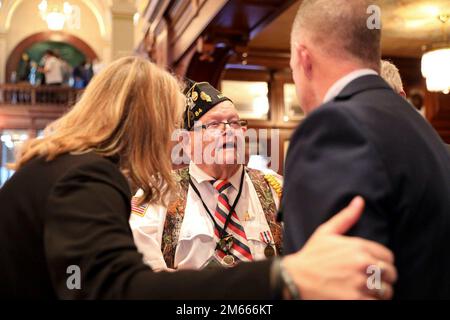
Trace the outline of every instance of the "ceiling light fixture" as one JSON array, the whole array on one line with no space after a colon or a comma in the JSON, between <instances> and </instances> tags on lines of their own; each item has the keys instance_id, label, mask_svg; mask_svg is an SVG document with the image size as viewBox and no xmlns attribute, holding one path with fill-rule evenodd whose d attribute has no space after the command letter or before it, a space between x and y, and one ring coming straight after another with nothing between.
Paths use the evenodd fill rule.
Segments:
<instances>
[{"instance_id":1,"label":"ceiling light fixture","mask_svg":"<svg viewBox=\"0 0 450 320\"><path fill-rule=\"evenodd\" d=\"M49 1L43 0L39 3L38 8L41 16L44 21L46 21L47 25L50 30L62 30L66 22L70 17L74 10L73 6L69 2L64 2L62 7L56 4L49 5Z\"/></svg>"},{"instance_id":2,"label":"ceiling light fixture","mask_svg":"<svg viewBox=\"0 0 450 320\"><path fill-rule=\"evenodd\" d=\"M427 90L434 92L442 92L446 94L450 93L450 45L448 42L447 35L445 31L446 22L450 19L450 15L446 14L441 14L438 18L443 23L444 43L432 50L425 53L422 57L421 68L422 74L426 79Z\"/></svg>"}]
</instances>

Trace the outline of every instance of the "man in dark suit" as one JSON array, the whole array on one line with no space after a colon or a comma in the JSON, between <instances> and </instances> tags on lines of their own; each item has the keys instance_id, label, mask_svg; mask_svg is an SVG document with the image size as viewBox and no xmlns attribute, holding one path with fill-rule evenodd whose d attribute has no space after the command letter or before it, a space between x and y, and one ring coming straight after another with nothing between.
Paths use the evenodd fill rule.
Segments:
<instances>
[{"instance_id":1,"label":"man in dark suit","mask_svg":"<svg viewBox=\"0 0 450 320\"><path fill-rule=\"evenodd\" d=\"M399 275L394 298L450 298L450 252L448 248L450 241L450 156L441 140L432 127L378 76L380 60L380 32L376 24L376 8L367 0L304 0L297 14L292 31L291 64L300 102L307 116L305 120L292 136L286 164L283 206L285 225L285 253L293 252L303 246L314 230L357 193L365 198L367 205L362 218L349 233L380 242L393 250ZM366 12L374 12L372 16Z\"/></svg>"}]
</instances>

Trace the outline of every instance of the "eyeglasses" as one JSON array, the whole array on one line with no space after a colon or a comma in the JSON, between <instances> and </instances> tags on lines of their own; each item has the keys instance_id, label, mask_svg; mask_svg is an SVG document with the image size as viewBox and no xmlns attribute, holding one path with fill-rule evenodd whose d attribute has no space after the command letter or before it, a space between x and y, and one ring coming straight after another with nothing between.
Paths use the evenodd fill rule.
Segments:
<instances>
[{"instance_id":1,"label":"eyeglasses","mask_svg":"<svg viewBox=\"0 0 450 320\"><path fill-rule=\"evenodd\" d=\"M233 129L240 129L247 126L248 122L245 120L233 120L235 121L222 122L214 121L198 127L200 127L206 130L225 130L227 124Z\"/></svg>"}]
</instances>

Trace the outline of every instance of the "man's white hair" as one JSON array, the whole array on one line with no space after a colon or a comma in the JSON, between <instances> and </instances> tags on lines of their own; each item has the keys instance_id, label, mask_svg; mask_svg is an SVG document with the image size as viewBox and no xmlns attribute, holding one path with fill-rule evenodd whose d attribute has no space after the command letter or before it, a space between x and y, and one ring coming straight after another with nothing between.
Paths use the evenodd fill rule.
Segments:
<instances>
[{"instance_id":1,"label":"man's white hair","mask_svg":"<svg viewBox=\"0 0 450 320\"><path fill-rule=\"evenodd\" d=\"M394 64L389 61L385 60L381 60L381 72L380 74L383 79L391 86L396 93L399 93L404 92L403 84L399 70Z\"/></svg>"}]
</instances>

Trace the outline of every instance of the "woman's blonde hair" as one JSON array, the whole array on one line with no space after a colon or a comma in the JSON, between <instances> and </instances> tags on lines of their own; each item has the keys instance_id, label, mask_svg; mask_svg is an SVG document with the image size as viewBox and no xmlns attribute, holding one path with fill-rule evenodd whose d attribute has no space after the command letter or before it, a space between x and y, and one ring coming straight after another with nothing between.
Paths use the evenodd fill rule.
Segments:
<instances>
[{"instance_id":1,"label":"woman's blonde hair","mask_svg":"<svg viewBox=\"0 0 450 320\"><path fill-rule=\"evenodd\" d=\"M45 157L48 161L64 153L81 153L93 151L102 156L119 158L120 167L135 188L141 188L143 192L142 202L161 202L174 185L171 172L170 143L171 135L181 117L183 105L180 83L169 73L147 60L137 57L126 57L113 62L92 80L78 103L65 115L47 127L43 138L30 140L24 144L18 156L17 169L36 156Z\"/></svg>"}]
</instances>

